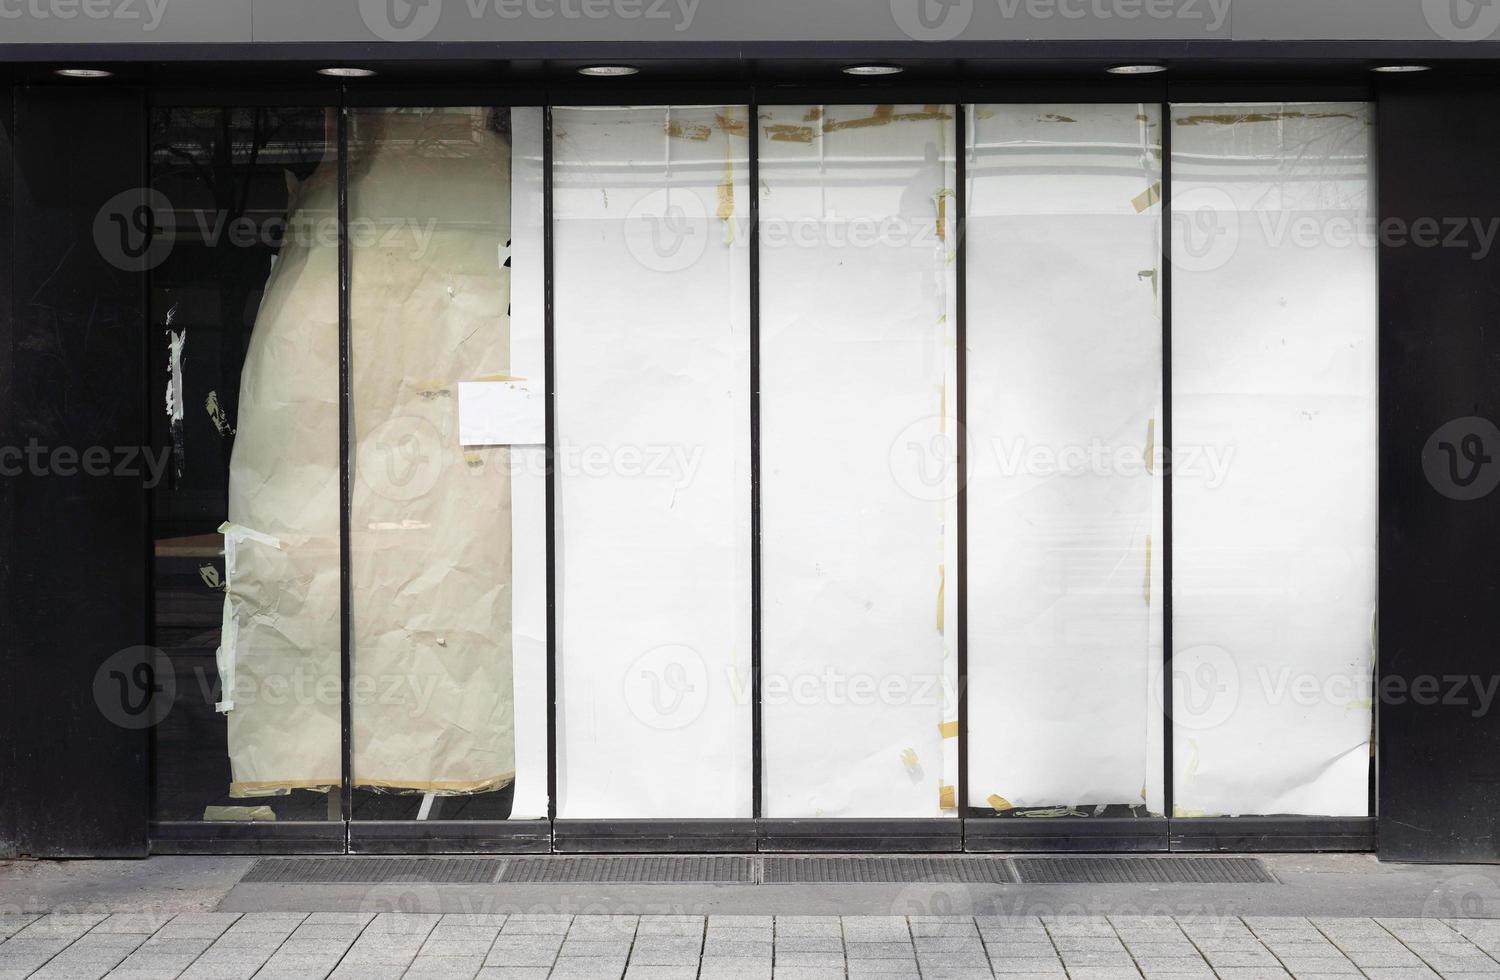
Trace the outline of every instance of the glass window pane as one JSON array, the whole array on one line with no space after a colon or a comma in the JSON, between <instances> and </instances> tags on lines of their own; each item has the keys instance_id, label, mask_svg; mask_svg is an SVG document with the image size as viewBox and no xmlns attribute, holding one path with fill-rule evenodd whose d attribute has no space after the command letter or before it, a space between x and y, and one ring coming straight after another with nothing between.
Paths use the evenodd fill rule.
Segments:
<instances>
[{"instance_id":1,"label":"glass window pane","mask_svg":"<svg viewBox=\"0 0 1500 980\"><path fill-rule=\"evenodd\" d=\"M540 188L535 178L541 139L539 111L488 107L357 110L350 117L349 214L354 462L350 541L353 637L352 716L354 819L497 819L545 816L545 635L534 606L545 578L545 538L529 532L542 518L543 375L540 288ZM543 707L524 734L518 725L522 701ZM514 230L532 238L517 247ZM516 634L530 616L524 641Z\"/></svg>"},{"instance_id":2,"label":"glass window pane","mask_svg":"<svg viewBox=\"0 0 1500 980\"><path fill-rule=\"evenodd\" d=\"M969 805L980 815L1017 815L1042 809L1076 815L1145 815L1162 809L1161 699L1151 694L1161 677L1161 521L1161 473L1154 460L1161 415L1160 218L1161 135L1158 105L1070 105L971 106L967 246L967 426L971 450L968 485Z\"/></svg>"},{"instance_id":3,"label":"glass window pane","mask_svg":"<svg viewBox=\"0 0 1500 980\"><path fill-rule=\"evenodd\" d=\"M955 352L954 117L949 105L763 106L760 119L761 315L760 319L762 560L761 605L765 817L930 817L956 814L956 660L952 646L957 476L952 452Z\"/></svg>"},{"instance_id":4,"label":"glass window pane","mask_svg":"<svg viewBox=\"0 0 1500 980\"><path fill-rule=\"evenodd\" d=\"M562 818L751 817L749 302L747 112L741 107L557 108L553 121L555 300L558 808Z\"/></svg>"},{"instance_id":5,"label":"glass window pane","mask_svg":"<svg viewBox=\"0 0 1500 980\"><path fill-rule=\"evenodd\" d=\"M1368 813L1377 541L1377 250L1373 230L1373 116L1368 104L1173 105L1173 211L1174 614L1174 790L1177 815L1299 814L1360 816Z\"/></svg>"},{"instance_id":6,"label":"glass window pane","mask_svg":"<svg viewBox=\"0 0 1500 980\"><path fill-rule=\"evenodd\" d=\"M156 733L156 816L163 820L338 819L341 752L338 423L337 150L332 117L320 108L162 108L153 113L151 166L156 216L170 245L152 273L153 383L167 397L156 419L160 444L171 448L168 478L153 495L156 598L156 640L175 672L177 700Z\"/></svg>"}]
</instances>

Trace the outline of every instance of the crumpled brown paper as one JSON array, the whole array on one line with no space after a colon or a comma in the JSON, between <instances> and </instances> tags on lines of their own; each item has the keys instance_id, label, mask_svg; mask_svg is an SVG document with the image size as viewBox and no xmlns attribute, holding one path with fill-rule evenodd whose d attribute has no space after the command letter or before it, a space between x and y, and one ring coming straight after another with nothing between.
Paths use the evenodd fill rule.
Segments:
<instances>
[{"instance_id":1,"label":"crumpled brown paper","mask_svg":"<svg viewBox=\"0 0 1500 980\"><path fill-rule=\"evenodd\" d=\"M510 147L504 110L372 110L351 116L349 173L354 469L351 516L353 782L358 787L452 795L491 791L514 779L514 707L511 662L511 535L509 451L501 446L464 450L458 442L457 381L506 375L509 360L508 257ZM287 242L270 279L247 360L241 397L240 432L232 459L230 523L257 533L236 541L226 609L224 654L237 693L228 712L235 795L337 784L340 771L336 246L316 239ZM329 159L302 188L289 224L296 228L301 212L333 212L337 165ZM273 705L259 695L269 677L299 674L330 684L332 693Z\"/></svg>"}]
</instances>

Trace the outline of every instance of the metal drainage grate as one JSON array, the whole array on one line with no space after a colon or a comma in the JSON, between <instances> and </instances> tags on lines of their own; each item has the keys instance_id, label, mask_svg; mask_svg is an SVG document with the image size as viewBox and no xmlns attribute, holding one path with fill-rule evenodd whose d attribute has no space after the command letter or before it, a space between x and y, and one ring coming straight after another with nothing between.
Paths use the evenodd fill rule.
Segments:
<instances>
[{"instance_id":1,"label":"metal drainage grate","mask_svg":"<svg viewBox=\"0 0 1500 980\"><path fill-rule=\"evenodd\" d=\"M753 857L707 856L657 856L552 857L516 858L508 863L500 879L503 883L726 883L753 884L755 880Z\"/></svg>"},{"instance_id":2,"label":"metal drainage grate","mask_svg":"<svg viewBox=\"0 0 1500 980\"><path fill-rule=\"evenodd\" d=\"M1020 882L1046 884L1229 884L1276 883L1259 859L1233 857L1023 857L1012 859Z\"/></svg>"},{"instance_id":3,"label":"metal drainage grate","mask_svg":"<svg viewBox=\"0 0 1500 980\"><path fill-rule=\"evenodd\" d=\"M488 884L494 882L503 860L494 858L376 857L330 857L326 858L260 858L241 880L245 883L360 883L414 882L447 884L470 883Z\"/></svg>"},{"instance_id":4,"label":"metal drainage grate","mask_svg":"<svg viewBox=\"0 0 1500 980\"><path fill-rule=\"evenodd\" d=\"M895 883L946 882L1003 884L1015 882L1015 877L1003 859L980 857L937 858L933 857L768 857L764 859L764 883Z\"/></svg>"}]
</instances>

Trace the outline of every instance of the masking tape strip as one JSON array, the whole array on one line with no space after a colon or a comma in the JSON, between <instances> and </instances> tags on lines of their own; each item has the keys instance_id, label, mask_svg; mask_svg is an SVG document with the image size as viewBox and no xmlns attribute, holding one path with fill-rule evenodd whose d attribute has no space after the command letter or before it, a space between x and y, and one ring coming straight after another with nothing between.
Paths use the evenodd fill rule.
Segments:
<instances>
[{"instance_id":1,"label":"masking tape strip","mask_svg":"<svg viewBox=\"0 0 1500 980\"><path fill-rule=\"evenodd\" d=\"M283 545L278 538L225 520L218 528L218 532L224 535L225 591L224 608L221 623L221 643L214 653L220 680L220 700L215 705L215 712L222 714L233 710L236 685L237 644L239 631L234 609L232 586L238 547L244 541L253 541L280 550Z\"/></svg>"},{"instance_id":2,"label":"masking tape strip","mask_svg":"<svg viewBox=\"0 0 1500 980\"><path fill-rule=\"evenodd\" d=\"M513 771L475 781L433 781L387 780L359 778L353 783L356 789L390 790L430 794L437 796L477 794L501 789L513 782L516 775Z\"/></svg>"},{"instance_id":3,"label":"masking tape strip","mask_svg":"<svg viewBox=\"0 0 1500 980\"><path fill-rule=\"evenodd\" d=\"M333 791L341 784L341 779L328 779L287 780L273 781L235 781L230 784L229 796L233 798L249 798L265 796L282 795L287 791L300 789L314 792L329 793Z\"/></svg>"},{"instance_id":4,"label":"masking tape strip","mask_svg":"<svg viewBox=\"0 0 1500 980\"><path fill-rule=\"evenodd\" d=\"M1153 544L1152 535L1148 533L1145 539L1145 568L1144 595L1147 606L1151 605L1152 591L1152 558Z\"/></svg>"},{"instance_id":5,"label":"masking tape strip","mask_svg":"<svg viewBox=\"0 0 1500 980\"><path fill-rule=\"evenodd\" d=\"M939 796L939 808L944 810L956 808L956 791L954 786L950 785L944 785L940 787Z\"/></svg>"},{"instance_id":6,"label":"masking tape strip","mask_svg":"<svg viewBox=\"0 0 1500 980\"><path fill-rule=\"evenodd\" d=\"M945 632L945 566L939 565L939 586L937 592L936 615L936 628L939 635Z\"/></svg>"},{"instance_id":7,"label":"masking tape strip","mask_svg":"<svg viewBox=\"0 0 1500 980\"><path fill-rule=\"evenodd\" d=\"M1134 197L1131 202L1134 209L1137 213L1142 213L1162 200L1162 184L1158 181L1150 186L1147 190Z\"/></svg>"},{"instance_id":8,"label":"masking tape strip","mask_svg":"<svg viewBox=\"0 0 1500 980\"><path fill-rule=\"evenodd\" d=\"M272 821L276 820L274 811L269 805L245 806L216 806L210 805L205 808L203 817L204 821Z\"/></svg>"},{"instance_id":9,"label":"masking tape strip","mask_svg":"<svg viewBox=\"0 0 1500 980\"><path fill-rule=\"evenodd\" d=\"M959 724L957 720L941 722L938 727L942 738L956 738L959 733Z\"/></svg>"}]
</instances>

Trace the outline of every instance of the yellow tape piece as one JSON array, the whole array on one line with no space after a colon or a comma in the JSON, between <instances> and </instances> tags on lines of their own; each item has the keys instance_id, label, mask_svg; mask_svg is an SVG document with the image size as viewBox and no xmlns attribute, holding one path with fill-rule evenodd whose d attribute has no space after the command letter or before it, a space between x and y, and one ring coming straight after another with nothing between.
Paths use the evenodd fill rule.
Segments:
<instances>
[{"instance_id":1,"label":"yellow tape piece","mask_svg":"<svg viewBox=\"0 0 1500 980\"><path fill-rule=\"evenodd\" d=\"M1162 184L1158 181L1146 190L1132 199L1132 205L1137 213L1142 213L1162 200Z\"/></svg>"}]
</instances>

